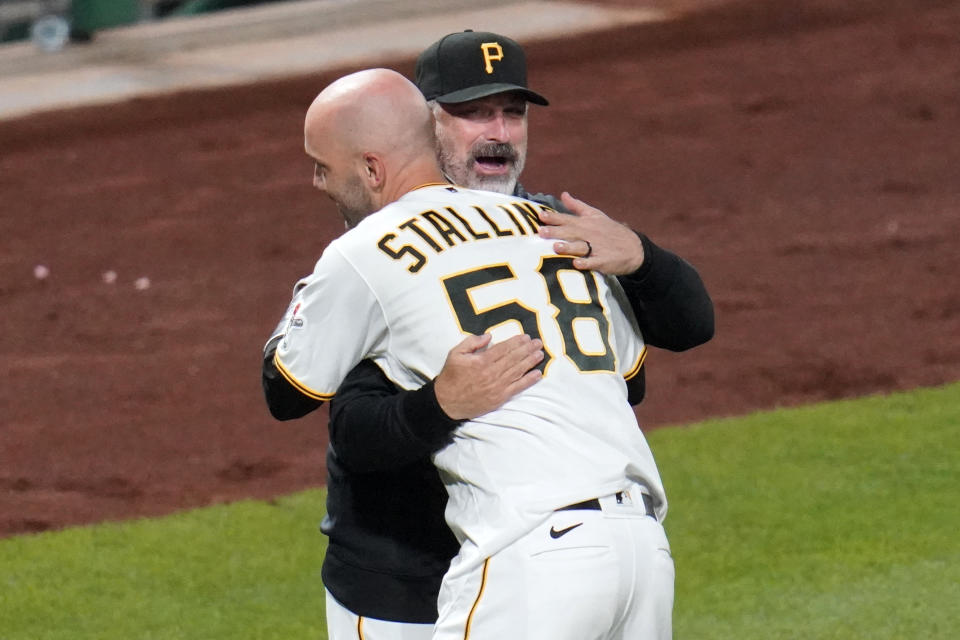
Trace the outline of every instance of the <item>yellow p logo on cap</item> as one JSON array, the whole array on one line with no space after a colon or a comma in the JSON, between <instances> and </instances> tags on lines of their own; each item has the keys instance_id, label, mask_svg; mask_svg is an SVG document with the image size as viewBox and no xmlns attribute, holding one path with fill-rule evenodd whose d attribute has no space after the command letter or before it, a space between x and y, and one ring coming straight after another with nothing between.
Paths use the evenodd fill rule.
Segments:
<instances>
[{"instance_id":1,"label":"yellow p logo on cap","mask_svg":"<svg viewBox=\"0 0 960 640\"><path fill-rule=\"evenodd\" d=\"M496 42L490 42L486 43L482 43L481 48L485 64L485 69L486 73L491 74L493 73L492 61L499 61L503 59L503 51L501 45Z\"/></svg>"}]
</instances>

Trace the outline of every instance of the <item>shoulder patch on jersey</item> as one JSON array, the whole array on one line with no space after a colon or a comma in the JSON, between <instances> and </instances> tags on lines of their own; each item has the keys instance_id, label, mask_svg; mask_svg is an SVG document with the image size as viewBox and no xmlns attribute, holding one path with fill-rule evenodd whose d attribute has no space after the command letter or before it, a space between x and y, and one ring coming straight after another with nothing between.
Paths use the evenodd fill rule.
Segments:
<instances>
[{"instance_id":1,"label":"shoulder patch on jersey","mask_svg":"<svg viewBox=\"0 0 960 640\"><path fill-rule=\"evenodd\" d=\"M297 329L301 328L305 326L306 321L305 317L297 315L302 305L298 303L293 310L289 324L289 328L293 329Z\"/></svg>"}]
</instances>

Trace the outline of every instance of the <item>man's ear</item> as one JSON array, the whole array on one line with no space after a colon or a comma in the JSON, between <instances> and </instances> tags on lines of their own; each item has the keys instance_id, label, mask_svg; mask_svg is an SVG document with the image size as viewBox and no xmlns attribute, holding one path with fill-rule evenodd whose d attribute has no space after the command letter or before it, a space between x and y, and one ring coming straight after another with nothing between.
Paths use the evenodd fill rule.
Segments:
<instances>
[{"instance_id":1,"label":"man's ear","mask_svg":"<svg viewBox=\"0 0 960 640\"><path fill-rule=\"evenodd\" d=\"M386 170L382 160L378 155L371 153L365 153L363 156L363 177L370 189L374 191L379 191L383 187L386 177Z\"/></svg>"}]
</instances>

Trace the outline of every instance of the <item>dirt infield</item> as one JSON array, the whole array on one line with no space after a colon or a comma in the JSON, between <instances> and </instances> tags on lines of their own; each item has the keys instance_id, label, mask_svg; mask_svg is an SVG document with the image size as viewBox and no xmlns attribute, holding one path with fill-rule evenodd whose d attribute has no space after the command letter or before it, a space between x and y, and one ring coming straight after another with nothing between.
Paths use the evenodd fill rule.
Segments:
<instances>
[{"instance_id":1,"label":"dirt infield","mask_svg":"<svg viewBox=\"0 0 960 640\"><path fill-rule=\"evenodd\" d=\"M638 27L529 45L531 84L553 101L531 113L531 154L524 182L536 191L570 190L688 258L702 272L717 305L717 336L708 346L680 355L654 351L648 359L648 399L637 412L645 428L761 409L960 380L960 2L870 2L871 15L834 14L822 0L803 10L775 14L737 5L668 25ZM109 519L147 516L244 497L266 497L324 483L325 410L294 423L275 423L266 412L259 385L259 350L283 310L295 279L309 271L324 245L343 230L334 209L310 187L311 165L302 152L302 116L314 94L340 72L249 87L181 94L0 122L0 305L3 331L0 335L0 536ZM34 277L38 264L50 270L46 279ZM409 59L396 67L410 74Z\"/></svg>"}]
</instances>

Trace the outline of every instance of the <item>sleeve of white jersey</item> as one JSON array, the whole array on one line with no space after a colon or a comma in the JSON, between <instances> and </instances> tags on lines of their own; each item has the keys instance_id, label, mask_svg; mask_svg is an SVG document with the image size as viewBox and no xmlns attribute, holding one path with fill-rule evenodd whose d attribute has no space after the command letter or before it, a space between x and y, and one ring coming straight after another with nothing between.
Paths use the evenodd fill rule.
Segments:
<instances>
[{"instance_id":1,"label":"sleeve of white jersey","mask_svg":"<svg viewBox=\"0 0 960 640\"><path fill-rule=\"evenodd\" d=\"M286 314L286 328L276 350L275 363L281 374L302 393L317 400L327 401L332 398L349 371L362 360L370 355L386 340L387 332L380 305L364 280L333 244L324 251L312 274L297 283L293 298Z\"/></svg>"},{"instance_id":2,"label":"sleeve of white jersey","mask_svg":"<svg viewBox=\"0 0 960 640\"><path fill-rule=\"evenodd\" d=\"M614 338L617 354L618 370L625 379L629 380L638 374L645 360L647 349L631 306L619 282L614 277L604 277L609 288L611 300L611 322L613 326Z\"/></svg>"}]
</instances>

